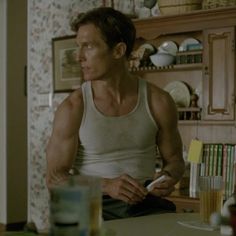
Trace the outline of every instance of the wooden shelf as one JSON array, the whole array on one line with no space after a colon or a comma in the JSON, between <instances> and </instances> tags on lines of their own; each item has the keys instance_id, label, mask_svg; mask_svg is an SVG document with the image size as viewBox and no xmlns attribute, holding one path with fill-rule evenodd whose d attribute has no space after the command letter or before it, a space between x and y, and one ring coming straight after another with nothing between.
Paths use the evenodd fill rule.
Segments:
<instances>
[{"instance_id":1,"label":"wooden shelf","mask_svg":"<svg viewBox=\"0 0 236 236\"><path fill-rule=\"evenodd\" d=\"M189 126L187 125L192 126L232 126L236 127L236 121L224 121L226 120L219 121L203 120L179 120L178 123L179 125L184 126Z\"/></svg>"},{"instance_id":2,"label":"wooden shelf","mask_svg":"<svg viewBox=\"0 0 236 236\"><path fill-rule=\"evenodd\" d=\"M185 64L171 65L160 67L151 66L145 67L141 67L136 69L130 69L130 71L135 72L156 72L161 71L159 72L168 71L176 71L193 70L201 70L203 68L203 64L201 63L193 63L191 64Z\"/></svg>"},{"instance_id":3,"label":"wooden shelf","mask_svg":"<svg viewBox=\"0 0 236 236\"><path fill-rule=\"evenodd\" d=\"M143 38L147 40L154 39L161 35L171 34L183 32L200 31L204 29L225 27L231 25L236 25L236 20L235 16L236 12L236 7L227 7L223 8L219 8L207 10L199 10L177 15L164 15L156 17L152 17L145 19L139 19L133 20L137 30L137 38Z\"/></svg>"}]
</instances>

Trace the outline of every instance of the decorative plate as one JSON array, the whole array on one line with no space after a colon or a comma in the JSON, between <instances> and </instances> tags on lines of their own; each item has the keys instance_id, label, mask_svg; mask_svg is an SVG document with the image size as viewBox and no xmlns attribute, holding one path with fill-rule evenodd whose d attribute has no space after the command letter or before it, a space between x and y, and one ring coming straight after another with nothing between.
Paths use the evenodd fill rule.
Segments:
<instances>
[{"instance_id":1,"label":"decorative plate","mask_svg":"<svg viewBox=\"0 0 236 236\"><path fill-rule=\"evenodd\" d=\"M139 46L141 47L138 48L143 48L148 50L152 53L153 53L157 50L156 49L153 45L148 43L145 43Z\"/></svg>"},{"instance_id":2,"label":"decorative plate","mask_svg":"<svg viewBox=\"0 0 236 236\"><path fill-rule=\"evenodd\" d=\"M176 56L177 50L178 52L178 47L176 43L173 41L167 41L163 42L159 47L158 50L161 52L166 52L174 56Z\"/></svg>"},{"instance_id":3,"label":"decorative plate","mask_svg":"<svg viewBox=\"0 0 236 236\"><path fill-rule=\"evenodd\" d=\"M189 107L190 105L190 100L191 96L190 91L188 87L184 82L178 81L174 81L169 83L164 87L164 90L168 92L171 96L175 102L178 108L179 107Z\"/></svg>"},{"instance_id":4,"label":"decorative plate","mask_svg":"<svg viewBox=\"0 0 236 236\"><path fill-rule=\"evenodd\" d=\"M197 39L193 38L188 38L183 41L182 42L179 47L179 51L181 52L186 51L188 51L188 45L194 45L201 44Z\"/></svg>"}]
</instances>

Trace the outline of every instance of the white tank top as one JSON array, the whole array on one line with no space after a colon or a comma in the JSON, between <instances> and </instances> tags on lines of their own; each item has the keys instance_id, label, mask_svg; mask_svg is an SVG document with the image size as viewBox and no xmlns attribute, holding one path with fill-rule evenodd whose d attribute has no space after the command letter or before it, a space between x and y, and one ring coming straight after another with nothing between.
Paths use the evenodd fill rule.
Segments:
<instances>
[{"instance_id":1,"label":"white tank top","mask_svg":"<svg viewBox=\"0 0 236 236\"><path fill-rule=\"evenodd\" d=\"M75 168L81 173L79 174L100 176L106 178L114 178L126 173L142 182L153 177L155 171L156 155L156 139L158 128L150 112L147 99L147 90L146 81L139 79L138 99L136 105L132 111L125 115L114 117L104 115L97 109L94 103L90 81L83 83L82 87L82 91L84 103L84 111L81 126L79 132L79 136L81 144L78 151L78 155L75 161Z\"/></svg>"}]
</instances>

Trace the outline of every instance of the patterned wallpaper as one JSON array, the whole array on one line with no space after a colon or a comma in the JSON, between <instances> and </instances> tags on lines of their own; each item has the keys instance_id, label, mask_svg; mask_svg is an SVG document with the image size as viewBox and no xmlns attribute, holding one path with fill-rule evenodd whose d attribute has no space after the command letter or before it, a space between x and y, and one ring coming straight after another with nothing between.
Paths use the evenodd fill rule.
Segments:
<instances>
[{"instance_id":1,"label":"patterned wallpaper","mask_svg":"<svg viewBox=\"0 0 236 236\"><path fill-rule=\"evenodd\" d=\"M28 221L36 224L37 228L41 231L48 227L48 193L45 182L46 161L45 156L45 150L48 139L51 132L52 122L55 110L58 105L67 94L54 94L52 98L52 107L45 107L39 106L39 98L40 94L52 92L52 56L51 39L55 37L73 34L70 29L69 23L72 17L74 17L80 12L102 5L103 1L97 0L28 0L28 87L28 160L28 179L29 183L28 206Z\"/></svg>"}]
</instances>

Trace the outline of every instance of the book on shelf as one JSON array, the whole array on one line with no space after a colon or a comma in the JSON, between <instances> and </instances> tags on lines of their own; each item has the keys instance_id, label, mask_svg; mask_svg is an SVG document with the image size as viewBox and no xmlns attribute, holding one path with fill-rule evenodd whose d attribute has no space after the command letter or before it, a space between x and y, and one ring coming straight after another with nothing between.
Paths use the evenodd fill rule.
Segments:
<instances>
[{"instance_id":1,"label":"book on shelf","mask_svg":"<svg viewBox=\"0 0 236 236\"><path fill-rule=\"evenodd\" d=\"M210 144L209 147L210 148L209 153L209 167L208 165L209 169L209 176L213 176L214 174L214 144Z\"/></svg>"},{"instance_id":2,"label":"book on shelf","mask_svg":"<svg viewBox=\"0 0 236 236\"><path fill-rule=\"evenodd\" d=\"M218 175L222 176L223 164L223 146L222 144L218 144L217 155L217 160L218 158L217 165L217 175Z\"/></svg>"},{"instance_id":3,"label":"book on shelf","mask_svg":"<svg viewBox=\"0 0 236 236\"><path fill-rule=\"evenodd\" d=\"M201 141L197 140L192 140L189 149L188 156L188 160L190 163L190 180L189 193L190 197L197 197L198 191L198 180L199 180L198 176L200 175L201 169L200 163L202 162L203 143Z\"/></svg>"},{"instance_id":4,"label":"book on shelf","mask_svg":"<svg viewBox=\"0 0 236 236\"><path fill-rule=\"evenodd\" d=\"M202 144L202 148L198 142L198 147L193 151L197 152L197 158L193 159L189 158L188 159L190 163L190 182L189 191L190 197L197 197L199 189L198 188L199 176L222 176L224 184L223 195L224 195L224 199L228 199L232 194L234 190L235 181L236 161L236 144L209 143ZM189 151L192 152L191 145ZM192 155L190 152L190 157Z\"/></svg>"},{"instance_id":5,"label":"book on shelf","mask_svg":"<svg viewBox=\"0 0 236 236\"><path fill-rule=\"evenodd\" d=\"M235 155L234 149L235 145L227 144L227 154L228 166L226 170L226 179L225 196L226 198L230 197L233 192L234 188L234 170L235 158L234 153Z\"/></svg>"},{"instance_id":6,"label":"book on shelf","mask_svg":"<svg viewBox=\"0 0 236 236\"><path fill-rule=\"evenodd\" d=\"M227 176L226 178L227 174L227 145L223 145L223 155L222 153L223 157L222 156L223 160L222 172L224 187L224 191L223 196L224 194L224 199L226 199L226 180Z\"/></svg>"},{"instance_id":7,"label":"book on shelf","mask_svg":"<svg viewBox=\"0 0 236 236\"><path fill-rule=\"evenodd\" d=\"M210 160L209 162L210 156L209 158L210 154L210 145L208 144L204 144L203 147L204 152L203 153L203 157L202 161L203 159L202 164L206 165L205 166L205 168L203 176L208 176L209 174L209 168Z\"/></svg>"},{"instance_id":8,"label":"book on shelf","mask_svg":"<svg viewBox=\"0 0 236 236\"><path fill-rule=\"evenodd\" d=\"M189 192L189 196L194 198L198 197L199 187L198 189L199 184L200 168L200 163L191 162L190 165L190 181Z\"/></svg>"}]
</instances>

